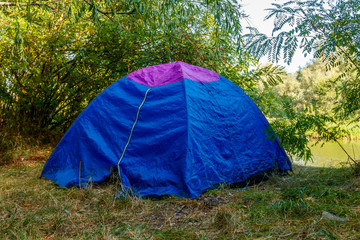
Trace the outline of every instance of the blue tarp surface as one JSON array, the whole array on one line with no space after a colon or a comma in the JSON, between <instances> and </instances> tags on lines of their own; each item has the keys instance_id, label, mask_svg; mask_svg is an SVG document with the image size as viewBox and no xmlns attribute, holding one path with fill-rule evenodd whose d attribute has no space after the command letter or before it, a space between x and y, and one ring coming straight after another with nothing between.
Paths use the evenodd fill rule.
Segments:
<instances>
[{"instance_id":1,"label":"blue tarp surface","mask_svg":"<svg viewBox=\"0 0 360 240\"><path fill-rule=\"evenodd\" d=\"M64 187L83 185L89 182L101 182L116 168L122 153L123 157L120 163L120 172L122 184L129 187L142 196L173 194L185 197L196 198L205 190L220 183L234 183L243 181L253 174L271 170L291 170L291 163L279 143L278 139L268 139L265 129L269 124L261 112L249 97L237 86L225 78L220 76L220 80L204 83L186 79L165 85L152 87L129 80L125 77L114 83L91 102L69 129L52 154L43 169L42 176L52 180L57 184Z\"/></svg>"}]
</instances>

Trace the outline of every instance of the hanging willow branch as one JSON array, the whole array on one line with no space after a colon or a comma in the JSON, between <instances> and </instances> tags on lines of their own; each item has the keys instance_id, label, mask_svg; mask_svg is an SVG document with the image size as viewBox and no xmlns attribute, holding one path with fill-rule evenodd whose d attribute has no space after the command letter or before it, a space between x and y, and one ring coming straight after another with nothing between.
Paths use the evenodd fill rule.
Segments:
<instances>
[{"instance_id":1,"label":"hanging willow branch","mask_svg":"<svg viewBox=\"0 0 360 240\"><path fill-rule=\"evenodd\" d=\"M47 4L43 3L37 3L35 2L31 3L27 3L11 2L0 2L0 7L3 6L10 6L8 7L13 6L31 6L44 7L44 6L53 10L54 10L56 9L52 7Z\"/></svg>"}]
</instances>

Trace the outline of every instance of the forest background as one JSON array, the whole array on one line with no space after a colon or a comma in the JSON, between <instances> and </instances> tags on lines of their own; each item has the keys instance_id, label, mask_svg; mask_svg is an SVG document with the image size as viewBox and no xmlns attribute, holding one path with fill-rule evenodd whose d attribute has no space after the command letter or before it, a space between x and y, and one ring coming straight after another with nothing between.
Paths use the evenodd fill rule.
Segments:
<instances>
[{"instance_id":1,"label":"forest background","mask_svg":"<svg viewBox=\"0 0 360 240\"><path fill-rule=\"evenodd\" d=\"M276 133L290 156L307 160L312 157L308 142L310 138L326 141L341 139L358 139L360 135L359 125L360 91L359 1L352 0L346 1L290 1L283 4L274 4L268 11L268 21L274 21L273 34L267 36L250 27L250 34L244 34L243 23L247 17L240 4L232 0L179 1L176 0L156 1L133 0L129 1L90 1L69 0L65 1L26 1L0 2L0 158L2 163L15 161L32 147L50 144L54 146L85 107L103 90L118 79L136 70L147 66L177 61L182 61L207 68L219 73L237 84L252 98L272 124L273 129L269 129L269 135ZM315 58L311 64L293 74L286 73L282 67L275 65L281 59L290 64L295 51L298 47L306 54L314 54ZM264 55L275 64L261 65L257 60Z\"/></svg>"},{"instance_id":2,"label":"forest background","mask_svg":"<svg viewBox=\"0 0 360 240\"><path fill-rule=\"evenodd\" d=\"M237 84L253 99L273 126L267 130L270 136L276 133L291 159L311 160L310 141L337 141L341 139L358 140L360 136L359 124L360 96L360 0L298 0L272 5L266 21L274 21L272 34L266 35L253 28L245 29L248 17L237 0L70 0L0 1L0 239L7 239L360 239L360 161L349 154L350 167L337 168L306 166L293 163L293 172L286 176L272 176L268 181L244 188L231 189L225 186L209 190L196 199L167 196L159 201L135 196L123 199L113 198L121 189L117 179L81 188L62 188L39 177L45 162L58 142L75 119L96 96L115 81L131 72L151 65L181 61L207 68L220 74ZM296 49L306 55L314 55L314 62L290 75L276 64L281 60L291 64ZM261 65L258 60L264 57L274 64Z\"/></svg>"}]
</instances>

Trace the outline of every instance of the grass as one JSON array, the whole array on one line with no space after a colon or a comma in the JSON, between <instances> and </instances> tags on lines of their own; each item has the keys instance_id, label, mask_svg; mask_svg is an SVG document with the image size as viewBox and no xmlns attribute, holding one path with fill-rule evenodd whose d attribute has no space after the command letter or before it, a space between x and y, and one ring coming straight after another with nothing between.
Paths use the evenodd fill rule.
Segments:
<instances>
[{"instance_id":1,"label":"grass","mask_svg":"<svg viewBox=\"0 0 360 240\"><path fill-rule=\"evenodd\" d=\"M124 199L113 199L114 194L120 189L115 183L108 182L81 189L75 188L68 189L59 187L50 181L39 178L44 163L47 156L46 150L36 157L29 156L18 164L0 166L0 239L360 239L360 178L347 168L333 169L294 166L294 174L285 177L279 176L271 177L268 181L243 189L231 189L224 186L207 192L197 199L184 199L171 196L161 200L140 199L135 197ZM349 222L339 222L323 220L320 216L324 210L340 217L347 217Z\"/></svg>"}]
</instances>

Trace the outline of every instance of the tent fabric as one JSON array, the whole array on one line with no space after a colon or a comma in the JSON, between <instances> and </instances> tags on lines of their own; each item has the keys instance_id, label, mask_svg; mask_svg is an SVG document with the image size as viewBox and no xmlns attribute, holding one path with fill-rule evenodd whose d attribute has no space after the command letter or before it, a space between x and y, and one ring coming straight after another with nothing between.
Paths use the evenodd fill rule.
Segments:
<instances>
[{"instance_id":1,"label":"tent fabric","mask_svg":"<svg viewBox=\"0 0 360 240\"><path fill-rule=\"evenodd\" d=\"M203 83L215 81L219 80L220 78L219 74L204 68L180 62L166 64L157 65L139 70L129 74L127 78L128 80L132 80L138 83L146 85L152 87L161 86L181 81L185 79L190 79L197 82Z\"/></svg>"},{"instance_id":2,"label":"tent fabric","mask_svg":"<svg viewBox=\"0 0 360 240\"><path fill-rule=\"evenodd\" d=\"M119 167L122 184L132 189L141 196L176 195L193 198L198 197L205 190L221 183L234 183L244 181L256 173L278 170L291 170L291 164L278 139L269 139L265 131L269 126L267 120L251 99L237 86L227 79L210 70L180 62L153 66L134 72L117 81L105 90L83 111L64 136L44 166L42 176L52 180L60 186L67 187L85 185L89 182L99 182L107 178L120 161Z\"/></svg>"}]
</instances>

